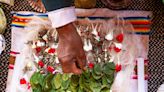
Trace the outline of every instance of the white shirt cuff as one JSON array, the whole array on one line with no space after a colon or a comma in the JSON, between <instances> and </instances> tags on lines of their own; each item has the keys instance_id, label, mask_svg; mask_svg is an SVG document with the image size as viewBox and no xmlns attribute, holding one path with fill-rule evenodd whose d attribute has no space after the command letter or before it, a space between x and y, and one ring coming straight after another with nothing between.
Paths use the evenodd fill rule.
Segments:
<instances>
[{"instance_id":1,"label":"white shirt cuff","mask_svg":"<svg viewBox=\"0 0 164 92\"><path fill-rule=\"evenodd\" d=\"M61 27L74 21L77 19L75 12L75 7L67 7L65 8L64 8L56 10L49 12L48 13L49 20L51 21L53 29L54 28L56 28Z\"/></svg>"}]
</instances>

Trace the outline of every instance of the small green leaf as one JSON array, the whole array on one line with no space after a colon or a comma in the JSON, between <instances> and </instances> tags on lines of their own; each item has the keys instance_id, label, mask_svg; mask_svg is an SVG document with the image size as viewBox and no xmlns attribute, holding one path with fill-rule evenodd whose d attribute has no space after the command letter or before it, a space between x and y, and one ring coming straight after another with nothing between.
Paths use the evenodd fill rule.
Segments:
<instances>
[{"instance_id":1,"label":"small green leaf","mask_svg":"<svg viewBox=\"0 0 164 92\"><path fill-rule=\"evenodd\" d=\"M40 73L39 72L35 72L32 76L30 80L30 83L33 85L31 86L35 86L39 84Z\"/></svg>"},{"instance_id":2,"label":"small green leaf","mask_svg":"<svg viewBox=\"0 0 164 92\"><path fill-rule=\"evenodd\" d=\"M62 79L63 81L67 81L69 78L69 74L66 74L66 73L62 75Z\"/></svg>"},{"instance_id":3,"label":"small green leaf","mask_svg":"<svg viewBox=\"0 0 164 92\"><path fill-rule=\"evenodd\" d=\"M77 91L79 87L77 87L70 85L71 92L77 92Z\"/></svg>"},{"instance_id":4,"label":"small green leaf","mask_svg":"<svg viewBox=\"0 0 164 92\"><path fill-rule=\"evenodd\" d=\"M74 87L78 86L79 82L79 76L77 75L72 75L71 78L71 84L69 85L76 86Z\"/></svg>"},{"instance_id":5,"label":"small green leaf","mask_svg":"<svg viewBox=\"0 0 164 92\"><path fill-rule=\"evenodd\" d=\"M103 68L103 72L106 74L111 75L115 72L114 71L112 68L114 67L109 63L105 64L104 64Z\"/></svg>"},{"instance_id":6,"label":"small green leaf","mask_svg":"<svg viewBox=\"0 0 164 92\"><path fill-rule=\"evenodd\" d=\"M91 82L90 87L90 88L92 91L93 92L100 92L101 90L101 83L93 82Z\"/></svg>"},{"instance_id":7,"label":"small green leaf","mask_svg":"<svg viewBox=\"0 0 164 92\"><path fill-rule=\"evenodd\" d=\"M89 79L91 74L90 73L89 69L87 69L87 70L83 72L83 76L84 75L86 79Z\"/></svg>"},{"instance_id":8,"label":"small green leaf","mask_svg":"<svg viewBox=\"0 0 164 92\"><path fill-rule=\"evenodd\" d=\"M108 85L108 81L106 76L103 76L102 79L102 84L104 85Z\"/></svg>"},{"instance_id":9,"label":"small green leaf","mask_svg":"<svg viewBox=\"0 0 164 92\"><path fill-rule=\"evenodd\" d=\"M45 77L45 76L41 74L39 79L39 83L41 86L42 88L43 86L43 81Z\"/></svg>"},{"instance_id":10,"label":"small green leaf","mask_svg":"<svg viewBox=\"0 0 164 92\"><path fill-rule=\"evenodd\" d=\"M93 70L92 74L93 78L97 80L98 80L103 76L101 75L96 75Z\"/></svg>"},{"instance_id":11,"label":"small green leaf","mask_svg":"<svg viewBox=\"0 0 164 92\"><path fill-rule=\"evenodd\" d=\"M84 82L84 76L80 76L79 83L80 88L79 86L79 88L83 89L85 87Z\"/></svg>"},{"instance_id":12,"label":"small green leaf","mask_svg":"<svg viewBox=\"0 0 164 92\"><path fill-rule=\"evenodd\" d=\"M61 87L62 79L61 81L62 75L60 74L56 74L52 80L52 82L53 88L58 89Z\"/></svg>"},{"instance_id":13,"label":"small green leaf","mask_svg":"<svg viewBox=\"0 0 164 92\"><path fill-rule=\"evenodd\" d=\"M85 81L84 86L85 86L84 89L85 91L83 92L92 92L90 88L90 87L89 83L86 83Z\"/></svg>"},{"instance_id":14,"label":"small green leaf","mask_svg":"<svg viewBox=\"0 0 164 92\"><path fill-rule=\"evenodd\" d=\"M106 75L107 79L107 82L111 84L113 83L114 79L114 74L112 75Z\"/></svg>"},{"instance_id":15,"label":"small green leaf","mask_svg":"<svg viewBox=\"0 0 164 92\"><path fill-rule=\"evenodd\" d=\"M62 81L62 85L61 83L62 89L67 89L69 86L71 81L69 80L65 80L67 81Z\"/></svg>"},{"instance_id":16,"label":"small green leaf","mask_svg":"<svg viewBox=\"0 0 164 92\"><path fill-rule=\"evenodd\" d=\"M109 88L105 88L100 91L102 92L110 92L110 89Z\"/></svg>"},{"instance_id":17,"label":"small green leaf","mask_svg":"<svg viewBox=\"0 0 164 92\"><path fill-rule=\"evenodd\" d=\"M44 91L47 91L51 89L52 88L51 81L54 75L53 74L50 74L46 75L44 80L43 83L43 87Z\"/></svg>"},{"instance_id":18,"label":"small green leaf","mask_svg":"<svg viewBox=\"0 0 164 92\"><path fill-rule=\"evenodd\" d=\"M54 89L52 89L48 92L58 92Z\"/></svg>"},{"instance_id":19,"label":"small green leaf","mask_svg":"<svg viewBox=\"0 0 164 92\"><path fill-rule=\"evenodd\" d=\"M108 62L107 64L109 65L110 69L111 69L115 70L115 66L114 62Z\"/></svg>"},{"instance_id":20,"label":"small green leaf","mask_svg":"<svg viewBox=\"0 0 164 92\"><path fill-rule=\"evenodd\" d=\"M39 86L36 88L32 89L33 91L34 92L42 92L42 90L40 86Z\"/></svg>"},{"instance_id":21,"label":"small green leaf","mask_svg":"<svg viewBox=\"0 0 164 92\"><path fill-rule=\"evenodd\" d=\"M99 87L95 87L93 90L93 92L101 92L101 86L97 86Z\"/></svg>"},{"instance_id":22,"label":"small green leaf","mask_svg":"<svg viewBox=\"0 0 164 92\"><path fill-rule=\"evenodd\" d=\"M94 72L98 75L102 74L101 73L101 65L99 64L95 64L94 68Z\"/></svg>"},{"instance_id":23,"label":"small green leaf","mask_svg":"<svg viewBox=\"0 0 164 92\"><path fill-rule=\"evenodd\" d=\"M84 92L83 88L79 87L78 92Z\"/></svg>"}]
</instances>

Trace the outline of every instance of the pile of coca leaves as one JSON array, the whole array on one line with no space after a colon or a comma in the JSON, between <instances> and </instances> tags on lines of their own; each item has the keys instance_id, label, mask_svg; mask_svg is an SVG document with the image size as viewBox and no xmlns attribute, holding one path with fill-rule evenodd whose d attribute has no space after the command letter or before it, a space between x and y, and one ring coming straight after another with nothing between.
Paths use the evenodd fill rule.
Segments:
<instances>
[{"instance_id":1,"label":"pile of coca leaves","mask_svg":"<svg viewBox=\"0 0 164 92\"><path fill-rule=\"evenodd\" d=\"M98 30L100 26L101 25L89 25L91 26L86 25L88 26L83 26L77 27L77 31L78 31L84 43L84 50L86 51L87 61L86 71L84 71L81 75L67 74L63 73L62 70L61 66L57 58L57 54L56 51L58 40L56 34L57 33L47 32L39 32L42 33L38 36L38 40L30 42L29 42L34 51L34 55L35 61L34 61L38 70L33 74L30 80L31 87L33 92L109 92L114 81L114 78L115 74L121 70L121 65L118 64L113 62L112 55L115 55L122 51L121 47L123 40L124 36L122 32L118 32L114 33L114 30L112 31L107 30L106 32L101 30ZM53 32L55 32L54 29Z\"/></svg>"}]
</instances>

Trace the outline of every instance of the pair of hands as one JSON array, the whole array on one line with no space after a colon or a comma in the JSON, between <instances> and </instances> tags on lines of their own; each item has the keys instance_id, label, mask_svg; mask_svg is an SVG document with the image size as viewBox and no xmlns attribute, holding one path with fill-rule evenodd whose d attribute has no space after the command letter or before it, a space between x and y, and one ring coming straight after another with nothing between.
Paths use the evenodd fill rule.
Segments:
<instances>
[{"instance_id":1,"label":"pair of hands","mask_svg":"<svg viewBox=\"0 0 164 92\"><path fill-rule=\"evenodd\" d=\"M81 74L84 69L85 71L86 59L85 53L83 49L83 45L82 41L73 24L71 23L69 24L68 24L62 27L58 28L57 29L59 36L59 45L57 51L59 60L62 66L63 71L64 73L68 73Z\"/></svg>"}]
</instances>

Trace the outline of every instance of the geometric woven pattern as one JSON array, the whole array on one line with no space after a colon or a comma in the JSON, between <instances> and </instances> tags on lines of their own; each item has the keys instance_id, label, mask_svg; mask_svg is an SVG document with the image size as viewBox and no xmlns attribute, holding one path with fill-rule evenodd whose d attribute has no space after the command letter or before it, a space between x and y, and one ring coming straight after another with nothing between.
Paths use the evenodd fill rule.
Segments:
<instances>
[{"instance_id":1,"label":"geometric woven pattern","mask_svg":"<svg viewBox=\"0 0 164 92\"><path fill-rule=\"evenodd\" d=\"M152 11L153 13L152 20L152 24L151 29L152 31L150 35L149 50L148 56L149 60L148 70L150 78L149 77L148 84L148 92L156 92L158 87L163 83L164 83L164 42L164 4L162 4L161 0L132 0L131 4L127 8L127 9L134 10L145 10ZM10 12L13 11L35 11L29 5L26 0L15 0L15 6L9 6L5 4L3 4L3 9L7 18L7 21L8 23L6 31L4 35L6 40L6 48L4 52L0 55L0 92L5 92L6 83L7 79L8 65L8 61L9 53L11 46L11 30L10 25L12 18L11 20L11 16ZM100 1L100 0L98 0L97 7L102 8L100 7L105 7Z\"/></svg>"}]
</instances>

